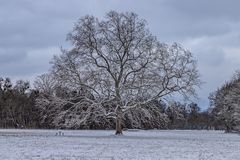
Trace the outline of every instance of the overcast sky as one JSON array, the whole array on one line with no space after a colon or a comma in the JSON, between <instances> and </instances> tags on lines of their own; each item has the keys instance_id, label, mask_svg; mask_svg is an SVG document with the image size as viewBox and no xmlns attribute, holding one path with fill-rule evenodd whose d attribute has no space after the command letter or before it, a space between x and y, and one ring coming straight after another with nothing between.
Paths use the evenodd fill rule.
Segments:
<instances>
[{"instance_id":1,"label":"overcast sky","mask_svg":"<svg viewBox=\"0 0 240 160\"><path fill-rule=\"evenodd\" d=\"M158 37L159 41L169 43L177 42L183 45L186 49L190 50L198 61L198 66L202 79L205 83L198 92L200 98L199 103L203 109L208 107L208 98L209 93L215 90L225 82L230 79L235 70L240 69L240 0L84 0L41 0L37 1L33 0L0 0L0 77L9 77L15 80L20 79L33 81L36 76L41 74L47 72L50 67L49 62L54 54L59 54L59 46L68 47L69 43L65 41L67 33L71 31L75 22L80 18L88 14L93 15L100 18L104 17L105 13L114 10L121 12L129 11L137 13L139 17L147 20L150 31Z\"/></svg>"}]
</instances>

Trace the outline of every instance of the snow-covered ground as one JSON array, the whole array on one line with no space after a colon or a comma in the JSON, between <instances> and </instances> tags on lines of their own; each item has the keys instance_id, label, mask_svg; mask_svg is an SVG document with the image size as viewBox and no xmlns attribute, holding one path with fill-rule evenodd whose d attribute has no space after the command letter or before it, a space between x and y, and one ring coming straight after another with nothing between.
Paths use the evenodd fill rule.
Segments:
<instances>
[{"instance_id":1,"label":"snow-covered ground","mask_svg":"<svg viewBox=\"0 0 240 160\"><path fill-rule=\"evenodd\" d=\"M115 136L113 131L89 131L84 130L78 131L73 131L65 130L61 132L65 135L59 135L58 130L20 130L10 129L6 130L0 129L0 160L131 160L144 160L148 159L157 160L240 160L240 135L236 134L226 134L221 131L196 131L176 130L172 131L166 130L153 130L145 131L139 130L125 131L123 136Z\"/></svg>"}]
</instances>

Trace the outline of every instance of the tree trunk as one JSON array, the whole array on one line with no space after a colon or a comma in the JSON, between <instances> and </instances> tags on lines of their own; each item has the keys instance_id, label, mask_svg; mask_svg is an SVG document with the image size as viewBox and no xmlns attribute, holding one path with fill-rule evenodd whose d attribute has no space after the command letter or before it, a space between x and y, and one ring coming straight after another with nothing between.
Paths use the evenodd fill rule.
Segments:
<instances>
[{"instance_id":1,"label":"tree trunk","mask_svg":"<svg viewBox=\"0 0 240 160\"><path fill-rule=\"evenodd\" d=\"M226 126L225 132L227 133L231 133L232 131L231 126L227 125Z\"/></svg>"},{"instance_id":2,"label":"tree trunk","mask_svg":"<svg viewBox=\"0 0 240 160\"><path fill-rule=\"evenodd\" d=\"M121 135L122 133L122 111L120 107L118 107L116 113L117 113L116 122L116 133L114 134L118 135Z\"/></svg>"}]
</instances>

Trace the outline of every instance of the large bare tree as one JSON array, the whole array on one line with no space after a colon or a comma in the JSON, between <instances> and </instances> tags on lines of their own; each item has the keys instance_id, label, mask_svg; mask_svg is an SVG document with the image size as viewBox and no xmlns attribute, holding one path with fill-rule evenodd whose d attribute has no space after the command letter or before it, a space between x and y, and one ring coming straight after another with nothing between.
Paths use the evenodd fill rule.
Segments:
<instances>
[{"instance_id":1,"label":"large bare tree","mask_svg":"<svg viewBox=\"0 0 240 160\"><path fill-rule=\"evenodd\" d=\"M122 134L122 130L121 123L123 114L128 110L150 104L154 100L158 100L179 93L186 98L190 95L195 95L195 87L200 85L199 73L196 67L196 62L192 56L192 53L176 43L169 45L160 42L147 30L145 20L139 19L135 13L119 13L112 11L107 13L104 20L100 20L92 16L86 16L80 19L75 25L73 30L68 36L68 40L72 42L73 47L69 50L63 50L61 56L55 56L52 62L53 66L52 72L57 80L62 84L72 88L78 88L87 91L95 98L84 97L88 101L96 107L100 104L110 104L114 107L113 111L106 113L106 116L116 117L116 134Z\"/></svg>"}]
</instances>

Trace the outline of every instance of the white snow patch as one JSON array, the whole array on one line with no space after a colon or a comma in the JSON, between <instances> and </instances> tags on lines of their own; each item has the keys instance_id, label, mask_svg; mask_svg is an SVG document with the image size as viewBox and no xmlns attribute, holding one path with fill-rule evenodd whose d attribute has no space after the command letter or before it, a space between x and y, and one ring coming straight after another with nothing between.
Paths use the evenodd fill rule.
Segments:
<instances>
[{"instance_id":1,"label":"white snow patch","mask_svg":"<svg viewBox=\"0 0 240 160\"><path fill-rule=\"evenodd\" d=\"M237 134L226 134L222 131L200 131L178 130L171 131L167 130L149 130L147 131L139 130L135 132L131 131L125 131L123 136L115 136L113 131L75 130L77 131L67 130L32 130L0 129L0 160L83 160L131 160L135 159L140 160L239 160L240 154L240 136Z\"/></svg>"}]
</instances>

